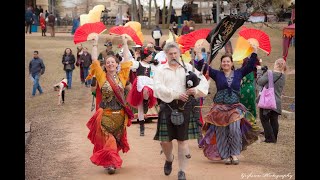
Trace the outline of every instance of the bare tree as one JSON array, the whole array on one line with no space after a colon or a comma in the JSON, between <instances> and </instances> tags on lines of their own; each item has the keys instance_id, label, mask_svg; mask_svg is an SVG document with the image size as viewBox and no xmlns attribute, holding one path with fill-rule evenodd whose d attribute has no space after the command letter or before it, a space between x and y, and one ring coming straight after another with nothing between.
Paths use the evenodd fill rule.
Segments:
<instances>
[{"instance_id":1,"label":"bare tree","mask_svg":"<svg viewBox=\"0 0 320 180\"><path fill-rule=\"evenodd\" d=\"M151 6L152 0L149 0L149 7L148 20L148 29L152 28L151 27Z\"/></svg>"},{"instance_id":2,"label":"bare tree","mask_svg":"<svg viewBox=\"0 0 320 180\"><path fill-rule=\"evenodd\" d=\"M132 7L133 11L131 12L132 20L137 21L139 21L137 17L137 12L136 14L137 10L136 0L132 0Z\"/></svg>"},{"instance_id":3,"label":"bare tree","mask_svg":"<svg viewBox=\"0 0 320 180\"><path fill-rule=\"evenodd\" d=\"M160 13L158 9L158 7L156 1L157 0L154 0L155 10L156 8L155 22L156 20L155 24L158 25L159 25L159 20L160 16L159 12Z\"/></svg>"},{"instance_id":4,"label":"bare tree","mask_svg":"<svg viewBox=\"0 0 320 180\"><path fill-rule=\"evenodd\" d=\"M172 4L172 0L170 0L170 2L168 16L166 24L167 29L168 28L170 24L171 19L172 7L173 9Z\"/></svg>"},{"instance_id":5,"label":"bare tree","mask_svg":"<svg viewBox=\"0 0 320 180\"><path fill-rule=\"evenodd\" d=\"M143 5L142 7L141 2L142 1L138 0L138 4L139 16L139 21L142 25L143 13Z\"/></svg>"},{"instance_id":6,"label":"bare tree","mask_svg":"<svg viewBox=\"0 0 320 180\"><path fill-rule=\"evenodd\" d=\"M166 7L165 9L166 4L166 0L163 1L162 17L162 29L165 29L166 24L166 20L165 22L166 19L166 15L165 17L166 11Z\"/></svg>"}]
</instances>

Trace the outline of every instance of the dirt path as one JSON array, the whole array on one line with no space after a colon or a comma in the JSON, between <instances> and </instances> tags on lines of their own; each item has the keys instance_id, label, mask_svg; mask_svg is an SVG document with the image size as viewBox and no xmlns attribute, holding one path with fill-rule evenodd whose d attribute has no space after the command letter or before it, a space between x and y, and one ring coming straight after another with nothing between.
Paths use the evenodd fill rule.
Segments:
<instances>
[{"instance_id":1,"label":"dirt path","mask_svg":"<svg viewBox=\"0 0 320 180\"><path fill-rule=\"evenodd\" d=\"M25 64L26 68L25 85L25 122L31 122L31 142L26 146L25 161L25 180L54 180L58 179L73 180L127 179L134 180L148 180L177 179L178 167L178 157L173 164L173 170L171 176L164 176L163 167L165 159L163 154L159 156L160 148L159 141L153 140L156 129L156 121L146 124L145 137L139 137L139 124L132 124L128 129L128 140L131 148L129 152L121 155L124 165L113 175L108 175L104 169L91 163L90 158L93 146L87 138L88 131L86 124L93 114L90 110L92 97L89 88L80 85L79 72L77 67L73 73L73 84L72 89L66 91L66 103L62 106L57 106L57 92L52 91L52 85L65 75L61 65L61 54L66 47L75 47L70 36L58 36L54 38L42 38L38 32L26 37L26 56ZM281 137L280 141L277 145L260 143L249 146L247 150L243 152L239 158L241 163L237 166L233 165L227 166L220 162L212 162L203 156L202 150L198 148L196 140L191 140L189 144L192 157L189 161L186 173L188 180L223 180L246 179L277 179L272 174L281 175L294 174L294 120L280 121L281 132L279 132ZM44 91L43 95L30 98L31 85L27 72L28 64L34 49L39 51L46 64L46 72L40 81ZM174 154L177 158L177 145L174 141ZM252 178L254 175L263 177ZM247 178L243 175L252 175Z\"/></svg>"},{"instance_id":2,"label":"dirt path","mask_svg":"<svg viewBox=\"0 0 320 180\"><path fill-rule=\"evenodd\" d=\"M91 98L88 94L88 89L84 88L79 90L83 91L81 98L69 97L72 101L64 105L64 107L58 107L62 113L55 112L56 115L54 119L60 119L60 123L55 123L58 127L50 127L51 131L47 131L50 137L56 137L46 142L47 146L43 143L44 148L41 156L40 163L41 173L38 177L30 176L30 179L83 179L98 180L112 177L116 179L129 179L133 180L150 179L177 179L178 165L177 159L174 161L172 174L168 177L163 174L164 155L159 155L160 149L159 142L152 140L156 130L156 121L146 124L145 137L140 137L138 133L139 129L138 124L134 123L128 129L128 137L131 150L125 154L120 153L123 160L123 167L110 177L103 168L92 164L89 158L91 155L93 146L87 138L88 131L86 124L93 113L90 111L91 103ZM256 165L250 162L246 162L247 157L240 155L241 164L237 166L233 165L227 166L220 162L211 162L204 157L201 149L197 148L197 140L190 140L191 157L187 170L187 175L188 179L219 179L241 179L241 175L250 173L254 169L254 174L263 174L263 168ZM63 137L53 135L58 129ZM177 156L177 146L174 142L174 152L176 158ZM79 109L73 104L82 104ZM34 136L33 141L36 141L37 136ZM72 93L66 92L71 95L72 97ZM39 170L33 169L34 172ZM42 136L37 138L43 138Z\"/></svg>"}]
</instances>

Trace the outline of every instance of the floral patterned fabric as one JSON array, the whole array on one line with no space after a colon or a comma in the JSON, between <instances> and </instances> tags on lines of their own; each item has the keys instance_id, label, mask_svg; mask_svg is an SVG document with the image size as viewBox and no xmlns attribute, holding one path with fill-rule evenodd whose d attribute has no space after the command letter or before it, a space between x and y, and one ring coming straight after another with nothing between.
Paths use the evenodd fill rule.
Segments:
<instances>
[{"instance_id":1,"label":"floral patterned fabric","mask_svg":"<svg viewBox=\"0 0 320 180\"><path fill-rule=\"evenodd\" d=\"M255 104L256 99L254 83L254 73L252 72L243 77L242 80L242 81L240 93L241 94L240 101L249 111L256 119L256 102Z\"/></svg>"}]
</instances>

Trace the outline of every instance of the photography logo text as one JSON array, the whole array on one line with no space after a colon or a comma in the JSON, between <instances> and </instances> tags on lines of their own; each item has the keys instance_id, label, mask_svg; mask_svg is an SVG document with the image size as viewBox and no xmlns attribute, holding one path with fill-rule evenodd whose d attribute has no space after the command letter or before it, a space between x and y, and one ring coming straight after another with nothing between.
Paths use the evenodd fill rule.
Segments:
<instances>
[{"instance_id":1,"label":"photography logo text","mask_svg":"<svg viewBox=\"0 0 320 180\"><path fill-rule=\"evenodd\" d=\"M267 178L282 179L290 179L294 176L290 173L286 174L281 174L267 173L259 174L255 174L251 172L249 173L241 173L241 179L257 178Z\"/></svg>"}]
</instances>

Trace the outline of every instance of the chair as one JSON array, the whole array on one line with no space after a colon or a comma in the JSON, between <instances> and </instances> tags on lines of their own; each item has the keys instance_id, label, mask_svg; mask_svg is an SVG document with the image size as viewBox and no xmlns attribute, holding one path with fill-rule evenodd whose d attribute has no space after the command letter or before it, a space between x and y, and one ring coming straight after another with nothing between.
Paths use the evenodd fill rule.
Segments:
<instances>
[{"instance_id":1,"label":"chair","mask_svg":"<svg viewBox=\"0 0 320 180\"><path fill-rule=\"evenodd\" d=\"M144 25L147 25L148 23L148 17L143 17L143 21L142 19Z\"/></svg>"},{"instance_id":2,"label":"chair","mask_svg":"<svg viewBox=\"0 0 320 180\"><path fill-rule=\"evenodd\" d=\"M205 18L206 24L209 20L211 24L212 19L210 14L206 14L208 15L205 15Z\"/></svg>"}]
</instances>

